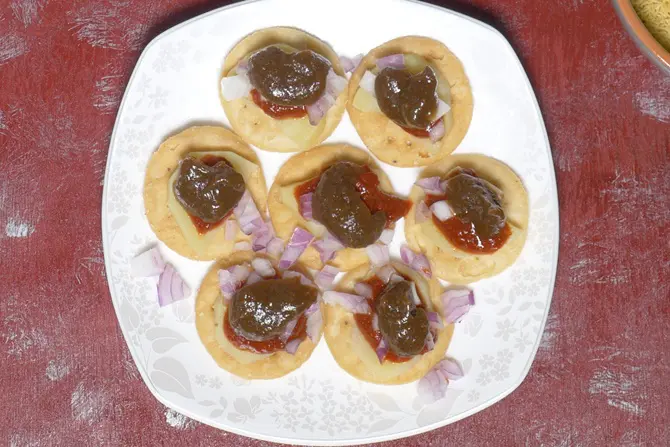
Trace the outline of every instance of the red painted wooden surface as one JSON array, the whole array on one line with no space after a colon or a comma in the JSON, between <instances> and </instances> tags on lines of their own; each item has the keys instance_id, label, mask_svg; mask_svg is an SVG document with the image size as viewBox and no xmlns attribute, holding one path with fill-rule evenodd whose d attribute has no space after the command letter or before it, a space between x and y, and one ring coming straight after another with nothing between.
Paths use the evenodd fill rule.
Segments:
<instances>
[{"instance_id":1,"label":"red painted wooden surface","mask_svg":"<svg viewBox=\"0 0 670 447\"><path fill-rule=\"evenodd\" d=\"M668 238L670 215L670 80L643 57L623 30L607 0L477 0L440 2L493 24L511 40L529 73L545 117L556 165L561 206L561 251L554 299L542 346L525 382L502 402L470 418L437 431L392 443L398 446L485 445L670 445L670 247ZM90 1L6 0L0 8L0 360L0 445L216 445L237 447L271 445L219 431L181 417L160 405L142 383L117 326L104 274L99 213L108 144L119 101L141 49L160 31L221 4L195 0L94 0Z\"/></svg>"}]
</instances>

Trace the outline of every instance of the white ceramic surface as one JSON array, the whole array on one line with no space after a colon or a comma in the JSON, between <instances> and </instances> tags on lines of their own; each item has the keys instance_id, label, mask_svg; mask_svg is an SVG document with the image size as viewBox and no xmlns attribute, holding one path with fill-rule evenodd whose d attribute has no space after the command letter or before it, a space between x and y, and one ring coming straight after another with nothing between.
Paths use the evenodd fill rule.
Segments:
<instances>
[{"instance_id":1,"label":"white ceramic surface","mask_svg":"<svg viewBox=\"0 0 670 447\"><path fill-rule=\"evenodd\" d=\"M110 145L103 195L102 222L105 263L112 299L124 337L145 383L160 402L198 421L239 434L272 441L313 445L344 445L393 439L423 432L454 422L488 407L513 391L526 376L540 341L552 295L558 248L558 214L556 184L547 136L535 96L517 56L503 36L485 24L441 8L404 0L263 0L232 5L190 20L158 36L143 52L125 92ZM521 176L529 193L531 207L528 241L517 263L499 276L473 284L478 303L457 327L447 354L461 361L467 376L450 384L446 398L427 406L417 399L416 385L380 386L356 381L337 366L323 339L308 362L285 378L269 381L242 381L217 367L200 342L194 326L194 296L170 307L158 308L154 280L133 278L129 272L129 259L157 240L143 214L142 187L146 161L164 138L194 124L229 124L219 102L217 84L222 62L228 50L241 38L256 29L283 24L302 28L329 42L338 53L353 56L401 35L424 35L443 41L462 61L472 86L475 104L472 125L456 153L484 153L506 162ZM185 260L161 245L161 250L196 290L210 263ZM384 166L399 193L407 194L419 170ZM288 155L258 151L269 186ZM364 148L347 115L327 142L347 142ZM390 251L395 257L404 238L401 220Z\"/></svg>"}]
</instances>

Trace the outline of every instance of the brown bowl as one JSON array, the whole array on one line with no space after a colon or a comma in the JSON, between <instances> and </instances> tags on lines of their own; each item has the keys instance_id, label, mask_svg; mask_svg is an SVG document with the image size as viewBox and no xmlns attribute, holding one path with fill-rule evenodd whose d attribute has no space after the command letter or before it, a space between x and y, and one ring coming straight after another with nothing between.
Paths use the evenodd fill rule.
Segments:
<instances>
[{"instance_id":1,"label":"brown bowl","mask_svg":"<svg viewBox=\"0 0 670 447\"><path fill-rule=\"evenodd\" d=\"M670 54L651 34L644 25L631 4L630 0L613 0L614 7L618 15L624 26L635 42L641 49L645 55L668 74L670 74Z\"/></svg>"}]
</instances>

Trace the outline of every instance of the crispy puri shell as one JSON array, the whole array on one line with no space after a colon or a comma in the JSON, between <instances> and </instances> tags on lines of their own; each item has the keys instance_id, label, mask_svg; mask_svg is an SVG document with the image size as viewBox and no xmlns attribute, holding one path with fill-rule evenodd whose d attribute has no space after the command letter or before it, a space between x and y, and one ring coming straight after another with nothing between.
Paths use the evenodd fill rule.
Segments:
<instances>
[{"instance_id":1,"label":"crispy puri shell","mask_svg":"<svg viewBox=\"0 0 670 447\"><path fill-rule=\"evenodd\" d=\"M195 127L187 129L165 140L151 156L146 171L144 185L144 203L146 216L154 233L171 249L183 256L197 260L208 260L226 256L232 252L236 242L251 240L239 231L237 240L225 240L224 224L208 232L210 242L205 253L199 253L190 246L168 206L168 186L170 179L180 160L190 152L223 150L233 152L260 167L255 174L244 178L247 187L260 211L265 210L267 201L265 181L260 163L252 149L232 132L222 127L208 126Z\"/></svg>"},{"instance_id":2,"label":"crispy puri shell","mask_svg":"<svg viewBox=\"0 0 670 447\"><path fill-rule=\"evenodd\" d=\"M310 356L316 345L308 336L302 342L294 356L282 350L269 355L262 355L241 351L246 356L257 356L257 360L244 362L240 361L228 351L223 349L216 337L217 326L222 323L215 321L214 304L220 296L218 270L234 265L250 261L255 257L264 257L271 260L276 269L276 265L273 260L263 255L250 252L236 252L224 260L218 260L211 268L204 278L197 295L195 307L196 313L196 328L199 336L206 349L220 367L233 374L246 379L271 379L283 376L301 366ZM305 270L299 270L304 274L311 277ZM232 351L238 351L235 347Z\"/></svg>"},{"instance_id":3,"label":"crispy puri shell","mask_svg":"<svg viewBox=\"0 0 670 447\"><path fill-rule=\"evenodd\" d=\"M454 248L429 220L419 225L415 220L416 204L423 200L425 196L424 190L417 186L413 186L410 197L414 205L406 217L405 226L406 239L412 249L423 251L430 260L434 274L440 278L455 284L465 284L496 275L514 263L523 248L527 234L529 214L528 196L520 178L504 163L483 155L468 154L449 157L427 168L421 173L420 177L444 176L455 167L471 168L482 178L488 181L501 190L503 194L503 207L512 230L510 238L500 249L491 254L472 254ZM427 234L425 224L436 230L438 236ZM437 237L451 249L446 251L436 243Z\"/></svg>"},{"instance_id":4,"label":"crispy puri shell","mask_svg":"<svg viewBox=\"0 0 670 447\"><path fill-rule=\"evenodd\" d=\"M294 152L308 149L321 143L332 133L339 123L343 115L347 99L346 88L338 97L335 104L331 107L318 125L313 135L305 142L297 142L282 131L279 121L269 116L248 97L242 98L232 101L226 101L221 95L219 82L219 96L225 112L234 130L246 141L264 150L278 152ZM228 76L241 60L253 52L273 44L285 44L300 50L309 49L327 58L330 62L337 75L344 76L344 72L341 66L338 56L329 45L316 37L296 28L284 27L272 27L257 31L247 36L234 46L225 59L221 78Z\"/></svg>"},{"instance_id":5,"label":"crispy puri shell","mask_svg":"<svg viewBox=\"0 0 670 447\"><path fill-rule=\"evenodd\" d=\"M473 110L473 99L470 84L459 59L442 43L426 37L409 36L398 38L385 43L372 50L366 55L352 75L349 83L348 94L349 98L347 109L352 122L365 145L383 162L400 167L425 166L435 162L452 153L464 138L471 122ZM433 143L427 138L419 138L408 133L380 112L363 112L354 107L353 102L361 79L365 71L375 66L377 59L392 54L413 53L423 57L431 63L449 83L451 95L451 109L453 116L453 127L440 141Z\"/></svg>"},{"instance_id":6,"label":"crispy puri shell","mask_svg":"<svg viewBox=\"0 0 670 447\"><path fill-rule=\"evenodd\" d=\"M320 174L336 161L349 161L359 164L366 164L378 175L381 189L393 193L393 189L387 176L377 165L372 157L365 151L346 144L334 144L320 146L292 157L280 169L270 190L268 200L268 207L275 231L278 236L287 241L297 226L305 228L305 220L300 214L283 203L280 192L281 187L306 181ZM330 263L342 271L350 270L368 261L368 257L364 248L346 248L338 251ZM319 269L323 267L319 253L311 244L298 259L309 268Z\"/></svg>"},{"instance_id":7,"label":"crispy puri shell","mask_svg":"<svg viewBox=\"0 0 670 447\"><path fill-rule=\"evenodd\" d=\"M326 323L324 335L328 345L337 363L347 372L358 379L379 384L402 384L414 381L421 378L438 362L443 358L451 339L453 332L453 324L446 325L439 333L437 342L433 350L404 363L397 363L385 362L380 364L374 349L369 344L360 331L352 313L339 306L326 305L324 310ZM434 311L441 312L442 308L440 297L442 289L439 283L435 278L428 280L402 263L393 262L392 264L396 269L409 277L416 283L423 282L429 291L430 298ZM356 283L370 276L370 266L365 264L347 273L338 284L338 290L351 293Z\"/></svg>"}]
</instances>

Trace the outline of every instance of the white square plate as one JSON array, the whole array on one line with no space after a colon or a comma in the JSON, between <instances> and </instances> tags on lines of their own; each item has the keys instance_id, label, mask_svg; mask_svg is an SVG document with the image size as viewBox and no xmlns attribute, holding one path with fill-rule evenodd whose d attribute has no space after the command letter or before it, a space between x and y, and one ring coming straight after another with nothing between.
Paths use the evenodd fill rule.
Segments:
<instances>
[{"instance_id":1,"label":"white square plate","mask_svg":"<svg viewBox=\"0 0 670 447\"><path fill-rule=\"evenodd\" d=\"M556 185L548 140L536 99L520 62L505 38L493 28L458 13L407 0L288 0L263 0L232 5L185 22L154 39L142 53L125 93L111 141L104 186L102 223L105 263L112 299L124 337L145 383L160 402L196 420L235 433L271 441L315 445L340 445L383 441L412 435L449 424L490 406L514 390L526 376L538 346L551 300L558 252L558 211ZM279 25L294 26L312 33L330 43L338 53L353 56L401 35L425 35L444 42L462 61L472 86L475 107L471 127L456 153L480 152L504 161L520 175L529 193L531 208L528 239L519 260L501 275L473 284L478 303L456 328L448 354L462 362L467 376L450 384L446 398L427 406L417 400L416 383L399 386L378 386L357 381L338 368L323 339L307 363L286 377L270 381L241 380L218 368L198 339L194 322L194 297L165 308L159 308L153 280L131 278L128 260L156 240L144 216L142 189L145 167L150 155L164 138L194 124L229 124L219 102L217 82L225 55L238 40L256 29ZM211 263L185 260L161 244L161 250L195 290ZM407 194L419 170L384 166L399 194ZM258 151L269 186L282 163L291 155ZM346 142L364 148L347 115L327 142ZM401 220L390 252L395 256L404 237Z\"/></svg>"}]
</instances>

